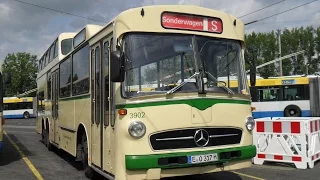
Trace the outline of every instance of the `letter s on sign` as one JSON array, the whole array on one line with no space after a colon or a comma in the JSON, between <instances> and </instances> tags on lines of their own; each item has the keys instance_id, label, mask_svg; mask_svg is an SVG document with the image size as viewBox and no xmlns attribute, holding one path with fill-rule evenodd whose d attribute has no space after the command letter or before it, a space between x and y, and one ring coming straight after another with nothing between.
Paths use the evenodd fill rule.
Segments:
<instances>
[{"instance_id":1,"label":"letter s on sign","mask_svg":"<svg viewBox=\"0 0 320 180\"><path fill-rule=\"evenodd\" d=\"M217 25L217 21L213 20L211 22L211 31L217 31L218 29Z\"/></svg>"},{"instance_id":2,"label":"letter s on sign","mask_svg":"<svg viewBox=\"0 0 320 180\"><path fill-rule=\"evenodd\" d=\"M210 19L208 19L208 31L212 32L221 33L222 33L222 21L220 19L212 18Z\"/></svg>"}]
</instances>

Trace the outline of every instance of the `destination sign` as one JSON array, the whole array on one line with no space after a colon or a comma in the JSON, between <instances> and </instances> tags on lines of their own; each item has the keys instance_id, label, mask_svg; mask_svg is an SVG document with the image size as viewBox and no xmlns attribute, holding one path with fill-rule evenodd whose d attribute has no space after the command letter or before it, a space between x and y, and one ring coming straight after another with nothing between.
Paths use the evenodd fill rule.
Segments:
<instances>
[{"instance_id":1,"label":"destination sign","mask_svg":"<svg viewBox=\"0 0 320 180\"><path fill-rule=\"evenodd\" d=\"M282 80L282 85L290 85L295 84L295 80L293 79L289 80Z\"/></svg>"},{"instance_id":2,"label":"destination sign","mask_svg":"<svg viewBox=\"0 0 320 180\"><path fill-rule=\"evenodd\" d=\"M162 14L161 21L162 25L164 28L173 29L181 29L186 30L201 31L217 33L222 33L223 29L223 24L221 20L222 19L211 17L206 17L194 15L189 15L173 13L166 12Z\"/></svg>"}]
</instances>

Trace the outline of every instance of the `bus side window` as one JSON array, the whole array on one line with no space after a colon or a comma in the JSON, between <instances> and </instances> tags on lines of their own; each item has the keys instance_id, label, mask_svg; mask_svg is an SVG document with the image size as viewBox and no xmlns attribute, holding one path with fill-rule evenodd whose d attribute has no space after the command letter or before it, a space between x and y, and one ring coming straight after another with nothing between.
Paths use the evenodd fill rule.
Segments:
<instances>
[{"instance_id":1,"label":"bus side window","mask_svg":"<svg viewBox=\"0 0 320 180\"><path fill-rule=\"evenodd\" d=\"M115 123L115 109L113 109L112 112L108 112L112 114L110 122L111 127L114 127ZM112 88L110 89L109 90L111 95L109 99L110 102L111 100L111 103L115 103L113 102L113 98L114 88L112 82L110 86ZM110 43L110 52L114 51L113 50L113 38L111 38Z\"/></svg>"},{"instance_id":2,"label":"bus side window","mask_svg":"<svg viewBox=\"0 0 320 180\"><path fill-rule=\"evenodd\" d=\"M44 91L40 91L42 92L39 92L38 97L38 110L40 111L44 111Z\"/></svg>"},{"instance_id":3,"label":"bus side window","mask_svg":"<svg viewBox=\"0 0 320 180\"><path fill-rule=\"evenodd\" d=\"M271 87L270 88L262 89L258 89L258 102L271 101L275 101L279 100L279 88Z\"/></svg>"},{"instance_id":4,"label":"bus side window","mask_svg":"<svg viewBox=\"0 0 320 180\"><path fill-rule=\"evenodd\" d=\"M107 40L104 44L103 50L104 52L104 60L103 64L104 64L103 72L105 72L106 73L104 79L104 124L105 126L109 126L109 92L109 51L109 43Z\"/></svg>"},{"instance_id":5,"label":"bus side window","mask_svg":"<svg viewBox=\"0 0 320 180\"><path fill-rule=\"evenodd\" d=\"M8 104L4 104L4 110L9 110L9 108Z\"/></svg>"}]
</instances>

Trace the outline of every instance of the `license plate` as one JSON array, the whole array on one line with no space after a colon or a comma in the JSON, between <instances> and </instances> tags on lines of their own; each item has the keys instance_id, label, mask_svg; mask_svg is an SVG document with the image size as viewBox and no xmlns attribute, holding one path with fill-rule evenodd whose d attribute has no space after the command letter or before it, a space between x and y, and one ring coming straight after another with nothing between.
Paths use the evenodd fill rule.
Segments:
<instances>
[{"instance_id":1,"label":"license plate","mask_svg":"<svg viewBox=\"0 0 320 180\"><path fill-rule=\"evenodd\" d=\"M200 155L192 156L188 156L188 164L193 164L202 163L211 162L218 161L218 154L216 153L212 154L208 154Z\"/></svg>"}]
</instances>

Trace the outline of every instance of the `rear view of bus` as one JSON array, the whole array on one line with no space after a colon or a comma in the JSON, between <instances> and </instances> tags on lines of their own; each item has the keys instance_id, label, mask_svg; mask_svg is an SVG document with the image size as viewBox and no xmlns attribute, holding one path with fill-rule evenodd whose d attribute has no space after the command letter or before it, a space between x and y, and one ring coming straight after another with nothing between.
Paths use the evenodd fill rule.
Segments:
<instances>
[{"instance_id":1,"label":"rear view of bus","mask_svg":"<svg viewBox=\"0 0 320 180\"><path fill-rule=\"evenodd\" d=\"M256 153L256 149L252 142L252 131L254 127L254 123L251 112L251 101L245 69L244 54L244 25L242 21L226 13L194 6L153 6L133 9L120 14L114 21L114 37L118 40L116 52L112 52L110 62L110 77L112 82L116 82L114 92L115 114L115 146L115 177L121 179L154 179L165 177L206 173L250 167L252 158ZM228 87L232 78L238 79L236 87Z\"/></svg>"}]
</instances>

